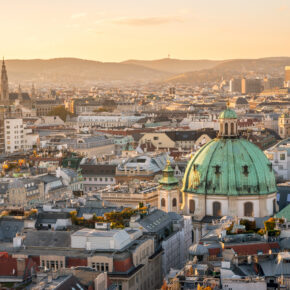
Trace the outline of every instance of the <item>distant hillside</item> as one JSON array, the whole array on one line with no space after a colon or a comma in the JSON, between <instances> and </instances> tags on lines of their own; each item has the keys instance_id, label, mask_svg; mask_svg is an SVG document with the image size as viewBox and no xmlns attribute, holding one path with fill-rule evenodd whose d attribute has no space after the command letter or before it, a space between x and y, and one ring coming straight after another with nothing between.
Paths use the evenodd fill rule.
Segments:
<instances>
[{"instance_id":1,"label":"distant hillside","mask_svg":"<svg viewBox=\"0 0 290 290\"><path fill-rule=\"evenodd\" d=\"M219 63L212 68L198 71L187 72L168 78L166 82L187 83L200 83L208 81L215 81L221 79L222 77L226 79L230 78L233 76L244 76L260 74L267 74L284 77L284 70L285 66L290 65L290 57L276 57L278 58L270 57L272 58L250 59L243 59L227 60Z\"/></svg>"},{"instance_id":2,"label":"distant hillside","mask_svg":"<svg viewBox=\"0 0 290 290\"><path fill-rule=\"evenodd\" d=\"M77 83L87 81L146 81L161 80L172 75L168 73L133 64L101 62L72 58L55 58L57 59L42 60L38 59L28 60L7 60L6 64L8 72L9 80L20 82L24 80L36 80L39 82L72 82Z\"/></svg>"},{"instance_id":3,"label":"distant hillside","mask_svg":"<svg viewBox=\"0 0 290 290\"><path fill-rule=\"evenodd\" d=\"M145 82L161 82L194 83L198 84L208 81L213 81L234 76L241 76L251 74L267 74L283 76L285 66L290 64L290 57L279 57L275 58L247 59L224 60L224 61L199 60L188 60L166 59L148 61L136 60L129 60L121 63L111 62L102 62L72 58L60 58L45 60L38 59L28 60L6 60L9 80L18 83L25 81L39 83L51 83L55 84L64 83L71 83L76 85L88 82L92 83L100 81Z\"/></svg>"},{"instance_id":4,"label":"distant hillside","mask_svg":"<svg viewBox=\"0 0 290 290\"><path fill-rule=\"evenodd\" d=\"M213 67L222 62L223 61L205 60L181 60L177 59L165 58L166 59L154 60L145 61L143 60L129 60L122 63L125 64L132 64L139 65L152 69L165 72L177 74L181 73L194 71L213 68Z\"/></svg>"}]
</instances>

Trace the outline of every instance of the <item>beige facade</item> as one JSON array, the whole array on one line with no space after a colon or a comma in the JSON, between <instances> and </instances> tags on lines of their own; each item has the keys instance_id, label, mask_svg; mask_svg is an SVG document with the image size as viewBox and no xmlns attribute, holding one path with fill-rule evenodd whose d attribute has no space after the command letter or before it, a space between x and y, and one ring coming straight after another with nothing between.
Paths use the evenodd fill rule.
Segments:
<instances>
[{"instance_id":1,"label":"beige facade","mask_svg":"<svg viewBox=\"0 0 290 290\"><path fill-rule=\"evenodd\" d=\"M47 255L43 256L40 256L40 263L41 267L52 270L55 270L53 271L60 269L65 268L65 258L64 256L52 255Z\"/></svg>"},{"instance_id":2,"label":"beige facade","mask_svg":"<svg viewBox=\"0 0 290 290\"><path fill-rule=\"evenodd\" d=\"M101 146L89 148L71 148L73 151L86 156L90 158L95 157L102 157L105 155L113 155L115 152L115 144L111 144L107 145Z\"/></svg>"},{"instance_id":3,"label":"beige facade","mask_svg":"<svg viewBox=\"0 0 290 290\"><path fill-rule=\"evenodd\" d=\"M87 262L88 260L88 266L93 268L94 269L98 270L96 271L101 271L112 272L113 270L113 257L111 256L100 255L96 255L94 256L88 257Z\"/></svg>"},{"instance_id":4,"label":"beige facade","mask_svg":"<svg viewBox=\"0 0 290 290\"><path fill-rule=\"evenodd\" d=\"M154 190L154 191L146 193L135 193L133 194L116 192L98 192L98 193L103 201L106 201L113 205L126 207L130 207L134 208L140 205L139 204L139 203L143 203L144 205L148 204L152 207L156 207L158 204L158 194L157 190Z\"/></svg>"},{"instance_id":5,"label":"beige facade","mask_svg":"<svg viewBox=\"0 0 290 290\"><path fill-rule=\"evenodd\" d=\"M143 144L147 142L151 142L156 148L173 148L176 146L175 142L168 137L165 133L145 133L141 139L139 140L139 144Z\"/></svg>"},{"instance_id":6,"label":"beige facade","mask_svg":"<svg viewBox=\"0 0 290 290\"><path fill-rule=\"evenodd\" d=\"M278 120L278 124L279 132L280 137L284 139L290 137L290 115L286 114L282 114L279 118Z\"/></svg>"},{"instance_id":7,"label":"beige facade","mask_svg":"<svg viewBox=\"0 0 290 290\"><path fill-rule=\"evenodd\" d=\"M160 209L166 212L175 212L179 213L180 211L180 192L178 188L178 187L171 189L165 189L161 187L159 190L158 207Z\"/></svg>"},{"instance_id":8,"label":"beige facade","mask_svg":"<svg viewBox=\"0 0 290 290\"><path fill-rule=\"evenodd\" d=\"M44 185L42 182L38 183L34 183L33 182L29 183L18 184L17 180L17 185L15 186L12 185L8 190L7 194L8 198L8 202L10 205L21 206L26 206L35 202L40 201L44 201ZM26 186L32 184L33 183L34 184L30 186L32 187Z\"/></svg>"}]
</instances>

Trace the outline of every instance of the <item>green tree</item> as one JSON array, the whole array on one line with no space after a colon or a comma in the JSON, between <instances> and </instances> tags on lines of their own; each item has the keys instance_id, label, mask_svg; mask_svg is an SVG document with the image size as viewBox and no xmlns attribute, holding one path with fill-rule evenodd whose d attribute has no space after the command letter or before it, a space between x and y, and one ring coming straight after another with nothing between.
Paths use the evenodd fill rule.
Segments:
<instances>
[{"instance_id":1,"label":"green tree","mask_svg":"<svg viewBox=\"0 0 290 290\"><path fill-rule=\"evenodd\" d=\"M49 116L56 116L60 117L63 121L66 121L66 119L69 114L71 116L74 115L70 112L66 110L64 105L61 105L54 108L54 109L50 111Z\"/></svg>"}]
</instances>

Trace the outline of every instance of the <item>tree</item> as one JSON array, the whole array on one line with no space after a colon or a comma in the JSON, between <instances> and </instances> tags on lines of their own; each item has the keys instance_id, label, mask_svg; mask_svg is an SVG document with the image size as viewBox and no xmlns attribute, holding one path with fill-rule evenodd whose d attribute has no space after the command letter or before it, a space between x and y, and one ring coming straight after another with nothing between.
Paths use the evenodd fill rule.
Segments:
<instances>
[{"instance_id":1,"label":"tree","mask_svg":"<svg viewBox=\"0 0 290 290\"><path fill-rule=\"evenodd\" d=\"M51 110L48 114L50 116L57 116L63 120L65 122L68 115L70 116L74 115L72 113L66 110L64 105L59 105L61 106L58 106Z\"/></svg>"}]
</instances>

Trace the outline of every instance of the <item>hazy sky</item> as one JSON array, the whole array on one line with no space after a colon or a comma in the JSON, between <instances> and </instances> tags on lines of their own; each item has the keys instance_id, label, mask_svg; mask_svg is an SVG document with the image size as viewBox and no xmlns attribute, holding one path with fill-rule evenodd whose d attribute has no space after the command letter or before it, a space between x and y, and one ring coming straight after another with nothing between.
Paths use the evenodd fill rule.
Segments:
<instances>
[{"instance_id":1,"label":"hazy sky","mask_svg":"<svg viewBox=\"0 0 290 290\"><path fill-rule=\"evenodd\" d=\"M255 58L269 56L290 56L290 0L0 0L0 54L8 58L32 58L77 57L105 61L120 61L128 59L154 59L163 58L170 54L172 58L195 59Z\"/></svg>"}]
</instances>

